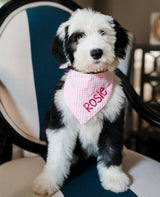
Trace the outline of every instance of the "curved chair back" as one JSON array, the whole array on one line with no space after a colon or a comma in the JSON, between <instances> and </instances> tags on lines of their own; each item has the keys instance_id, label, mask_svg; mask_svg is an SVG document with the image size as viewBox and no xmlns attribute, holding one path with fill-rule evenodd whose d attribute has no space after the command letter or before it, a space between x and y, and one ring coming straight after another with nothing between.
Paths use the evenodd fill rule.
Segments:
<instances>
[{"instance_id":1,"label":"curved chair back","mask_svg":"<svg viewBox=\"0 0 160 197\"><path fill-rule=\"evenodd\" d=\"M13 0L0 9L0 133L10 138L12 142L27 150L38 153L46 153L46 145L42 135L43 121L46 111L50 108L52 99L53 91L55 85L63 74L63 71L59 70L58 66L52 57L51 52L51 48L52 40L56 33L58 26L69 18L71 13L79 7L78 5L69 0ZM123 87L128 98L135 110L146 120L156 126L160 128L160 118L145 105L144 104L136 93L126 77L117 69L116 74L121 78ZM121 62L123 68L124 62Z\"/></svg>"},{"instance_id":2,"label":"curved chair back","mask_svg":"<svg viewBox=\"0 0 160 197\"><path fill-rule=\"evenodd\" d=\"M45 143L41 132L43 127L43 120L46 112L51 105L53 90L55 85L63 74L63 71L59 70L57 64L52 57L51 50L52 40L56 33L58 26L69 18L71 13L79 7L74 3L68 0L64 1L58 0L22 0L20 1L14 0L10 2L0 10L0 114L1 112L0 121L0 130L3 131L8 136L12 138L13 142L28 150L38 153L45 150Z\"/></svg>"}]
</instances>

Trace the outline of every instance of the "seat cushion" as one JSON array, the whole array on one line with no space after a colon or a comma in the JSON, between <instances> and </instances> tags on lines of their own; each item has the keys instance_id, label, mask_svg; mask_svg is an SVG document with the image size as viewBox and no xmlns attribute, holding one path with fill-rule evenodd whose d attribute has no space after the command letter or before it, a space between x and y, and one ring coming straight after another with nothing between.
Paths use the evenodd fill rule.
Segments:
<instances>
[{"instance_id":1,"label":"seat cushion","mask_svg":"<svg viewBox=\"0 0 160 197\"><path fill-rule=\"evenodd\" d=\"M127 149L124 154L123 163L123 167L125 172L131 177L132 181L130 188L124 195L120 194L116 194L109 192L105 196L109 197L114 196L118 197L123 196L129 195L126 197L132 196L145 197L149 197L153 196L155 197L159 197L160 191L159 185L160 179L160 164L153 160L141 155ZM28 158L11 161L4 164L0 166L0 196L7 197L36 197L32 190L32 185L33 181L40 172L45 164L42 158L38 157L33 158ZM92 183L90 184L86 181L92 181L97 184L98 183L97 179L99 179L96 174L96 164L93 164L79 175L78 177L74 177L70 182L65 185L61 192L56 193L53 197L77 197L76 192L82 193L81 197L85 196L86 197L94 196L89 194L90 193L101 192L103 197L105 191L98 185L93 187ZM84 191L88 193L87 196L84 195ZM99 197L102 195L98 194L99 195L95 197ZM88 184L88 189L86 188Z\"/></svg>"},{"instance_id":2,"label":"seat cushion","mask_svg":"<svg viewBox=\"0 0 160 197\"><path fill-rule=\"evenodd\" d=\"M35 157L33 158L27 158L14 160L10 162L8 162L0 166L0 196L3 197L38 197L34 193L32 189L32 184L34 180L42 170L45 163L43 159L40 157ZM63 197L63 196L60 191L58 193L53 196L55 197Z\"/></svg>"},{"instance_id":3,"label":"seat cushion","mask_svg":"<svg viewBox=\"0 0 160 197\"><path fill-rule=\"evenodd\" d=\"M131 178L132 182L130 186L130 189L136 193L138 197L152 197L150 196L159 197L160 195L160 163L154 160L142 155L132 151L128 150L127 149L125 154L124 152L123 166L124 170Z\"/></svg>"}]
</instances>

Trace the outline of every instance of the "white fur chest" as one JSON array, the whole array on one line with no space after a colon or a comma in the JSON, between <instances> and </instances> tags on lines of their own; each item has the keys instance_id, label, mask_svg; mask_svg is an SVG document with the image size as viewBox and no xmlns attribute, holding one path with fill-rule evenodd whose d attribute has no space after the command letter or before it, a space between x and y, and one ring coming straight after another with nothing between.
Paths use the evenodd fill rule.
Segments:
<instances>
[{"instance_id":1,"label":"white fur chest","mask_svg":"<svg viewBox=\"0 0 160 197\"><path fill-rule=\"evenodd\" d=\"M66 132L73 132L75 136L76 135L79 136L82 146L88 153L88 155L96 154L98 150L98 142L99 136L103 128L103 120L106 119L110 121L110 122L114 122L120 114L121 110L124 106L125 102L125 96L122 87L119 85L120 83L119 79L115 76L114 77L114 87L112 96L110 100L104 108L99 112L90 120L85 124L83 125L82 126L69 109L65 102L64 95L64 90L63 88L57 91L55 95L55 100L54 100L58 110L61 111L62 115L62 121L68 131Z\"/></svg>"}]
</instances>

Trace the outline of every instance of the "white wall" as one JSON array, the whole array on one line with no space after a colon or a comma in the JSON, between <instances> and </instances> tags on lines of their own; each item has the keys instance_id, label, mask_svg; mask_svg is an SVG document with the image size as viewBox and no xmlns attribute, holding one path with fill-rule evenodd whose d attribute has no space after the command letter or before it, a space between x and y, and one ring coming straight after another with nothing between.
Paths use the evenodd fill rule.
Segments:
<instances>
[{"instance_id":1,"label":"white wall","mask_svg":"<svg viewBox=\"0 0 160 197\"><path fill-rule=\"evenodd\" d=\"M95 1L95 8L100 11L105 12L103 13L111 15L114 17L125 27L135 35L136 39L136 43L142 44L147 44L149 43L150 23L150 16L151 12L160 12L160 0L101 0L97 1Z\"/></svg>"},{"instance_id":2,"label":"white wall","mask_svg":"<svg viewBox=\"0 0 160 197\"><path fill-rule=\"evenodd\" d=\"M81 7L86 8L84 7L89 7L94 8L94 2L97 0L74 0L74 2L78 3Z\"/></svg>"}]
</instances>

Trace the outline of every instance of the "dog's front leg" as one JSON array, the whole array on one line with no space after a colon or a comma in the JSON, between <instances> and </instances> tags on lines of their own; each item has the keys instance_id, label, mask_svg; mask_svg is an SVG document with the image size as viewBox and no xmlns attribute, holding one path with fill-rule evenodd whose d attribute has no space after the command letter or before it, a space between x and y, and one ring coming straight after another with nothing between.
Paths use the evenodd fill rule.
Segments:
<instances>
[{"instance_id":1,"label":"dog's front leg","mask_svg":"<svg viewBox=\"0 0 160 197\"><path fill-rule=\"evenodd\" d=\"M64 180L68 175L70 170L70 165L72 157L73 150L75 146L76 137L74 133L70 130L67 130L66 127L54 130L48 129L46 131L48 142L48 151L46 164L43 170L39 176L38 176L34 182L34 186L33 188L35 192L36 193L40 195L50 195L58 191L63 184Z\"/></svg>"},{"instance_id":2,"label":"dog's front leg","mask_svg":"<svg viewBox=\"0 0 160 197\"><path fill-rule=\"evenodd\" d=\"M97 166L100 178L100 180L104 189L110 190L117 193L126 191L128 187L129 183L129 179L128 177L122 170L121 163L122 165L122 159L123 139L123 124L122 117L119 117L119 118L116 122L112 123L108 121L105 120L104 123L103 129L99 139L99 149L98 164Z\"/></svg>"}]
</instances>

